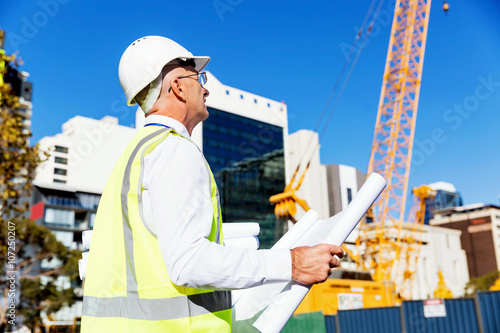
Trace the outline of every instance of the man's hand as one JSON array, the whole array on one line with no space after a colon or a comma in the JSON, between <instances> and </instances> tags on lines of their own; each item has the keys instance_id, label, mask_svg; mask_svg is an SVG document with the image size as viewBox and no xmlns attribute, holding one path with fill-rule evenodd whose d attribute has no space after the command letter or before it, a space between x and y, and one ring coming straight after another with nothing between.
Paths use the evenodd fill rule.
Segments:
<instances>
[{"instance_id":1,"label":"man's hand","mask_svg":"<svg viewBox=\"0 0 500 333\"><path fill-rule=\"evenodd\" d=\"M292 279L303 284L313 284L323 282L326 280L331 273L331 269L340 265L340 262L338 258L342 258L344 254L343 250L340 246L327 244L319 244L311 247L307 246L298 247L291 250L292 266Z\"/></svg>"}]
</instances>

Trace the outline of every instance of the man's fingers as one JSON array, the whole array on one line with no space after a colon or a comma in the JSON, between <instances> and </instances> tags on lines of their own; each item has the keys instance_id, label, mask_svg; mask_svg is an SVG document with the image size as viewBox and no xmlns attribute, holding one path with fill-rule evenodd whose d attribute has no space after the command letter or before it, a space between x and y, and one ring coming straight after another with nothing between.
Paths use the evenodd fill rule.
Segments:
<instances>
[{"instance_id":1,"label":"man's fingers","mask_svg":"<svg viewBox=\"0 0 500 333\"><path fill-rule=\"evenodd\" d=\"M328 247L328 251L331 253L329 254L333 256L335 255L339 257L339 258L343 258L344 254L344 251L341 246L336 245L324 244L324 245Z\"/></svg>"},{"instance_id":2,"label":"man's fingers","mask_svg":"<svg viewBox=\"0 0 500 333\"><path fill-rule=\"evenodd\" d=\"M332 256L332 258L330 262L330 266L331 268L338 267L340 265L340 261L338 257L336 256Z\"/></svg>"},{"instance_id":3,"label":"man's fingers","mask_svg":"<svg viewBox=\"0 0 500 333\"><path fill-rule=\"evenodd\" d=\"M303 246L295 248L291 250L292 262L292 278L296 281L306 284L311 284L323 282L331 275L333 268L340 266L340 260L344 255L344 251L340 246L322 243L314 246Z\"/></svg>"}]
</instances>

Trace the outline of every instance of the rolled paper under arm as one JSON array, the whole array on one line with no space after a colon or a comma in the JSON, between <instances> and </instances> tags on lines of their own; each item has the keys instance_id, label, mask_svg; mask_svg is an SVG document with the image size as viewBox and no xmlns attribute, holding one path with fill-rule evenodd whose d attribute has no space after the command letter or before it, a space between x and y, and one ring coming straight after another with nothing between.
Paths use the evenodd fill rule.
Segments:
<instances>
[{"instance_id":1,"label":"rolled paper under arm","mask_svg":"<svg viewBox=\"0 0 500 333\"><path fill-rule=\"evenodd\" d=\"M235 320L245 320L252 317L257 313L265 308L271 302L270 295L276 295L286 286L286 282L281 283L267 284L252 288L232 291L233 308L233 312ZM288 249L293 248L295 243L305 234L318 219L318 214L314 210L310 210L286 233L285 233L271 249Z\"/></svg>"},{"instance_id":2,"label":"rolled paper under arm","mask_svg":"<svg viewBox=\"0 0 500 333\"><path fill-rule=\"evenodd\" d=\"M258 236L260 231L260 227L258 223L252 222L235 222L233 223L223 223L223 237L225 240L228 239L245 237Z\"/></svg>"},{"instance_id":3,"label":"rolled paper under arm","mask_svg":"<svg viewBox=\"0 0 500 333\"><path fill-rule=\"evenodd\" d=\"M90 247L91 240L92 236L92 230L85 230L87 231L83 231L82 236L82 244L84 248L84 249L88 250Z\"/></svg>"},{"instance_id":4,"label":"rolled paper under arm","mask_svg":"<svg viewBox=\"0 0 500 333\"><path fill-rule=\"evenodd\" d=\"M240 237L236 238L224 239L224 245L227 247L234 247L257 250L259 246L259 241L257 237L255 236L251 236L247 237Z\"/></svg>"}]
</instances>

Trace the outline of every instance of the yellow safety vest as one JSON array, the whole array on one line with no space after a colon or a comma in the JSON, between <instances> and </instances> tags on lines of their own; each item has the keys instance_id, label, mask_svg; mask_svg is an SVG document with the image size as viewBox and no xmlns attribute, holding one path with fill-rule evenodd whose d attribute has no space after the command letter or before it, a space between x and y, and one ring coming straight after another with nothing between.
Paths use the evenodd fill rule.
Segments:
<instances>
[{"instance_id":1,"label":"yellow safety vest","mask_svg":"<svg viewBox=\"0 0 500 333\"><path fill-rule=\"evenodd\" d=\"M217 291L183 287L175 285L171 282L160 251L158 240L149 229L143 218L142 207L142 181L144 157L151 152L170 135L180 136L173 129L159 126L146 126L140 130L128 146L115 167L105 188L98 209L92 237L85 281L82 322L82 332L92 333L101 332L231 332L231 291ZM214 212L209 240L222 245L222 222L217 187L212 173L206 163L211 179L211 195Z\"/></svg>"}]
</instances>

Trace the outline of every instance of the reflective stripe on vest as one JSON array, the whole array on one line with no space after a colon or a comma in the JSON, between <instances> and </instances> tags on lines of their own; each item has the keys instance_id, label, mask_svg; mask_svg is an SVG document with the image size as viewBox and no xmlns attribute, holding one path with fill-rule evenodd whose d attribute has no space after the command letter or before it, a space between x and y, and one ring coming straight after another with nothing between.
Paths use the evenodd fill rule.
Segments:
<instances>
[{"instance_id":1,"label":"reflective stripe on vest","mask_svg":"<svg viewBox=\"0 0 500 333\"><path fill-rule=\"evenodd\" d=\"M168 320L201 315L226 310L231 308L231 296L230 291L212 291L214 292L163 299L145 299L130 297L114 297L104 298L85 296L85 304L84 315L96 317L122 317L124 313L120 313L120 309L126 308L127 318L131 319L148 320ZM189 304L189 309L184 305Z\"/></svg>"},{"instance_id":2,"label":"reflective stripe on vest","mask_svg":"<svg viewBox=\"0 0 500 333\"><path fill-rule=\"evenodd\" d=\"M133 332L132 327L140 327L141 331L158 332L182 330L188 332L213 330L218 331L230 331L231 313L231 295L229 291L217 291L180 287L172 284L165 267L156 237L145 223L142 212L142 182L144 157L151 152L170 135L182 137L172 129L151 126L140 130L129 145L115 167L103 193L96 218L84 287L84 298L82 322L82 332L103 332L111 327L116 332ZM220 207L217 189L213 175L205 161L206 167L211 179L210 186L214 216L209 240L222 244Z\"/></svg>"}]
</instances>

